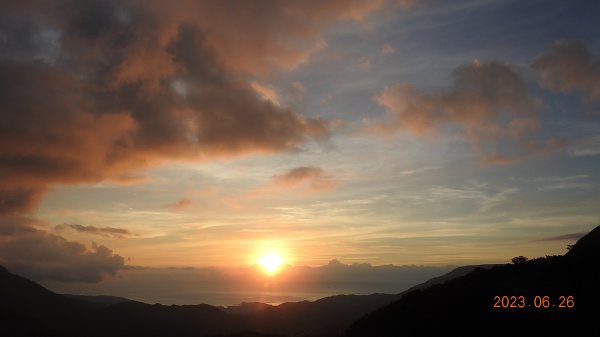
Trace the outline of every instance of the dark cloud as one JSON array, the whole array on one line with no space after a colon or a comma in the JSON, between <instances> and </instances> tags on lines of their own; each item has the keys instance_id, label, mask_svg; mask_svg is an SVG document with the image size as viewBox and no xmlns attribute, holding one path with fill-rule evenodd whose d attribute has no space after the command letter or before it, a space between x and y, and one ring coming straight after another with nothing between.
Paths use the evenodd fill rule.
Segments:
<instances>
[{"instance_id":1,"label":"dark cloud","mask_svg":"<svg viewBox=\"0 0 600 337\"><path fill-rule=\"evenodd\" d=\"M78 232L82 232L108 237L123 238L134 235L129 231L125 229L112 227L103 227L87 226L76 224L55 225L55 229L60 231L68 228L74 230Z\"/></svg>"},{"instance_id":2,"label":"dark cloud","mask_svg":"<svg viewBox=\"0 0 600 337\"><path fill-rule=\"evenodd\" d=\"M38 205L46 190L45 186L40 187L21 185L13 186L9 183L6 183L4 187L0 183L0 214L16 214L31 211Z\"/></svg>"},{"instance_id":3,"label":"dark cloud","mask_svg":"<svg viewBox=\"0 0 600 337\"><path fill-rule=\"evenodd\" d=\"M533 64L533 68L537 71L541 85L551 90L569 92L575 91L583 95L586 101L600 102L600 57L590 53L586 46L579 42L575 41L561 41L556 43L543 54L537 58Z\"/></svg>"},{"instance_id":4,"label":"dark cloud","mask_svg":"<svg viewBox=\"0 0 600 337\"><path fill-rule=\"evenodd\" d=\"M33 219L28 218L16 215L10 216L4 216L0 217L0 236L5 236L32 233L37 231L36 227L41 224L43 227L43 224Z\"/></svg>"},{"instance_id":5,"label":"dark cloud","mask_svg":"<svg viewBox=\"0 0 600 337\"><path fill-rule=\"evenodd\" d=\"M166 207L172 211L179 211L184 210L193 206L194 202L190 199L186 198L183 198L171 204L167 205L168 206Z\"/></svg>"},{"instance_id":6,"label":"dark cloud","mask_svg":"<svg viewBox=\"0 0 600 337\"><path fill-rule=\"evenodd\" d=\"M37 280L53 280L65 282L100 282L106 274L114 276L117 271L124 266L124 258L116 254L106 247L93 243L91 249L78 242L69 241L60 236L51 234L46 231L35 229L46 225L37 221L20 217L4 217L0 227L0 245L0 264L18 274Z\"/></svg>"},{"instance_id":7,"label":"dark cloud","mask_svg":"<svg viewBox=\"0 0 600 337\"><path fill-rule=\"evenodd\" d=\"M207 35L208 44L215 52L222 63L228 68L249 74L261 74L280 69L292 69L307 61L312 52L323 46L323 30L337 20L348 20L361 21L370 13L384 5L384 0L365 1L359 0L335 0L321 1L267 0L260 3L232 0L223 1L195 1L198 25Z\"/></svg>"},{"instance_id":8,"label":"dark cloud","mask_svg":"<svg viewBox=\"0 0 600 337\"><path fill-rule=\"evenodd\" d=\"M127 1L87 1L23 2L3 2L0 6L0 101L0 170L4 178L0 184L0 213L31 211L36 206L47 187L56 184L96 183L103 180L117 182L123 177L135 176L135 171L170 160L205 161L217 157L286 151L300 148L306 141L327 137L329 125L324 121L304 117L287 108L262 99L252 87L248 75L259 75L270 69L290 69L305 61L315 49L326 27L337 20L360 20L382 5L384 1L266 1L260 5L242 1Z\"/></svg>"},{"instance_id":9,"label":"dark cloud","mask_svg":"<svg viewBox=\"0 0 600 337\"><path fill-rule=\"evenodd\" d=\"M137 171L172 160L205 161L216 158L295 150L308 141L328 137L329 127L324 120L307 118L289 109L264 100L251 86L252 81L271 70L291 69L306 61L312 52L320 47L324 28L338 20L360 20L382 5L383 1L340 0L318 1L264 1L259 4L245 1L64 0L52 1L0 1L0 187L0 218L12 223L14 217L34 210L48 188L58 184L96 183L106 181L120 184L140 181ZM24 223L8 225L1 225L0 258L2 262L30 276L68 281L98 281L103 274L112 274L123 265L123 259L103 246L93 246L91 250L46 231L50 226L33 227ZM101 235L126 235L117 229L72 225L70 229Z\"/></svg>"},{"instance_id":10,"label":"dark cloud","mask_svg":"<svg viewBox=\"0 0 600 337\"><path fill-rule=\"evenodd\" d=\"M390 112L392 120L375 126L372 130L382 133L391 133L403 130L421 136L434 136L446 128L458 127L470 142L484 163L509 163L516 159L533 153L546 152L557 147L561 142L553 139L544 141L530 139L540 127L539 108L540 102L529 94L515 67L504 63L475 61L468 65L460 67L453 72L453 82L450 90L428 94L409 84L403 83L387 87L375 97L376 101ZM498 153L495 148L511 146L516 148L509 154Z\"/></svg>"},{"instance_id":11,"label":"dark cloud","mask_svg":"<svg viewBox=\"0 0 600 337\"><path fill-rule=\"evenodd\" d=\"M574 241L578 240L587 234L588 233L569 233L571 234L566 234L542 239L539 241Z\"/></svg>"},{"instance_id":12,"label":"dark cloud","mask_svg":"<svg viewBox=\"0 0 600 337\"><path fill-rule=\"evenodd\" d=\"M286 187L293 187L301 185L305 186L308 189L314 191L319 191L328 190L334 187L336 185L328 174L320 167L297 167L283 174L273 176L273 181L278 185Z\"/></svg>"}]
</instances>

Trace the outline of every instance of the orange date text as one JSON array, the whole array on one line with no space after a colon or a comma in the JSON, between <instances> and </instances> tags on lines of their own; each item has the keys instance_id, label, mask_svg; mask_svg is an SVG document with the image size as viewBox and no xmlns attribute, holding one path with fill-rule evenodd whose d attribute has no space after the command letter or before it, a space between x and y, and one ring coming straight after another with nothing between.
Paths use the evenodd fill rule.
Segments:
<instances>
[{"instance_id":1,"label":"orange date text","mask_svg":"<svg viewBox=\"0 0 600 337\"><path fill-rule=\"evenodd\" d=\"M563 295L556 297L541 295L527 298L526 296L508 296L494 296L493 301L493 308L508 309L513 309L533 308L537 309L560 308L565 308L570 309L575 307L575 300L574 296L563 296Z\"/></svg>"}]
</instances>

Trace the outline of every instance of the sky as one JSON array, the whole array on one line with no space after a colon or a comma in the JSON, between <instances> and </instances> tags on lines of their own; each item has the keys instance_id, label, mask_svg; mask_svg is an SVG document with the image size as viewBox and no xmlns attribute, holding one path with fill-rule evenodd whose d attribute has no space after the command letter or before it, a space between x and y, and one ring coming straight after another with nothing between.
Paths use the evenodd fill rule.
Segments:
<instances>
[{"instance_id":1,"label":"sky","mask_svg":"<svg viewBox=\"0 0 600 337\"><path fill-rule=\"evenodd\" d=\"M518 254L533 257L557 254L600 223L600 30L600 4L596 1L425 0L221 1L99 1L1 1L0 11L0 264L24 275L62 287L75 284L103 284L136 270L230 270L252 266L264 253L277 252L287 265L319 269L334 259L349 269L387 265L436 268L485 263L505 263Z\"/></svg>"}]
</instances>

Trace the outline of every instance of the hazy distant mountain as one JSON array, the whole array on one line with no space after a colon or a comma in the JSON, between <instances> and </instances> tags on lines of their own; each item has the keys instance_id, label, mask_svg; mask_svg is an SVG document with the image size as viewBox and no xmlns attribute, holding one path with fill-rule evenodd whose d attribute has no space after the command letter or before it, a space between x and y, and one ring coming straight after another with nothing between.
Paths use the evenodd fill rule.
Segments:
<instances>
[{"instance_id":1,"label":"hazy distant mountain","mask_svg":"<svg viewBox=\"0 0 600 337\"><path fill-rule=\"evenodd\" d=\"M535 259L521 264L498 266L488 269L478 268L466 275L422 290L409 291L399 300L361 318L352 325L347 336L382 336L427 335L438 332L446 334L453 332L470 335L522 335L526 332L536 336L548 333L552 335L599 335L600 325L597 321L600 296L600 225L584 237L564 256L551 256ZM507 304L511 303L510 296L516 296L515 305L520 306L520 295L525 300L523 308L493 308L498 301L494 296L509 296ZM560 304L567 305L567 296L573 296L573 308L559 308ZM549 296L548 308L544 308L543 296Z\"/></svg>"}]
</instances>

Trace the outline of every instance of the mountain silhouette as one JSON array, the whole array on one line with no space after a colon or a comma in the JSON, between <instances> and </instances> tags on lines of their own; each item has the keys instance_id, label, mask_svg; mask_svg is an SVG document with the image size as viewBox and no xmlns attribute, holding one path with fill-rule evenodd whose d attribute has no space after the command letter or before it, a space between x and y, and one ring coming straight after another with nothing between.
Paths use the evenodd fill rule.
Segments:
<instances>
[{"instance_id":1,"label":"mountain silhouette","mask_svg":"<svg viewBox=\"0 0 600 337\"><path fill-rule=\"evenodd\" d=\"M25 278L10 273L4 268L0 266L0 325L3 331L12 332L6 336L57 336L62 335L69 336L74 335L76 329L72 328L67 319L79 320L85 307L76 301L49 291L36 283Z\"/></svg>"},{"instance_id":2,"label":"mountain silhouette","mask_svg":"<svg viewBox=\"0 0 600 337\"><path fill-rule=\"evenodd\" d=\"M291 303L286 303L276 306L260 303L244 303L240 305L226 308L204 304L196 305L168 305L142 303L119 297L103 296L58 295L25 278L15 275L0 266L0 299L2 306L0 325L5 332L11 332L6 336L100 336L115 335L132 337L139 336L234 336L242 337L277 336L340 336L352 322L363 315L398 299L400 295L375 294L371 295L341 295L328 297L312 302L306 301Z\"/></svg>"},{"instance_id":3,"label":"mountain silhouette","mask_svg":"<svg viewBox=\"0 0 600 337\"><path fill-rule=\"evenodd\" d=\"M457 333L471 335L540 335L545 334L586 336L599 335L600 327L597 321L598 307L600 300L600 225L582 238L563 256L548 256L517 264L496 266L489 269L477 268L466 275L423 289L417 289L406 293L397 301L366 315L352 324L347 333L347 337L376 336L429 335L435 333ZM521 305L519 296L523 296L524 308L502 308L502 296L508 296L506 303L509 307L512 300L516 306ZM562 305L572 304L572 308L559 306ZM566 302L570 295L572 302ZM509 296L515 296L514 302ZM543 296L548 296L546 303ZM495 303L501 308L494 308Z\"/></svg>"},{"instance_id":4,"label":"mountain silhouette","mask_svg":"<svg viewBox=\"0 0 600 337\"><path fill-rule=\"evenodd\" d=\"M351 323L367 313L399 299L401 295L377 294L370 295L340 295L322 298L316 301L307 301L284 303L277 306L272 306L261 303L244 303L239 306L224 308L226 312L238 314L243 316L251 330L266 332L275 332L293 336L341 336Z\"/></svg>"},{"instance_id":5,"label":"mountain silhouette","mask_svg":"<svg viewBox=\"0 0 600 337\"><path fill-rule=\"evenodd\" d=\"M440 284L453 279L466 275L474 270L478 268L488 269L498 265L495 264L484 264L480 265L470 265L458 267L447 273L437 277L432 278L420 284L414 286L408 289L401 294L407 293L414 290L420 289L424 289L434 285Z\"/></svg>"},{"instance_id":6,"label":"mountain silhouette","mask_svg":"<svg viewBox=\"0 0 600 337\"><path fill-rule=\"evenodd\" d=\"M207 336L272 337L279 336L274 334L267 335L248 331L242 317L224 312L221 308L208 305L166 306L158 304L152 305L109 296L66 296L53 293L34 282L9 272L0 266L0 327L3 336L17 337L32 336L38 337L103 336L125 336L129 337L144 336Z\"/></svg>"},{"instance_id":7,"label":"mountain silhouette","mask_svg":"<svg viewBox=\"0 0 600 337\"><path fill-rule=\"evenodd\" d=\"M0 326L4 336L68 337L73 336L99 337L104 336L154 336L261 337L306 336L320 337L345 335L349 337L366 336L407 336L457 332L469 335L539 335L543 334L586 335L598 335L599 330L596 321L597 306L600 300L600 274L598 264L600 256L600 226L582 238L563 256L549 256L517 264L499 265L465 266L416 286L401 294L343 295L327 297L313 302L303 301L272 306L264 303L247 303L225 308L205 304L193 305L172 305L148 304L110 296L58 295L32 281L14 274L0 266ZM494 308L495 296L523 296L526 304L525 308ZM559 308L560 296L571 297L572 307ZM534 304L541 304L542 296L548 296L548 308L536 308Z\"/></svg>"}]
</instances>

